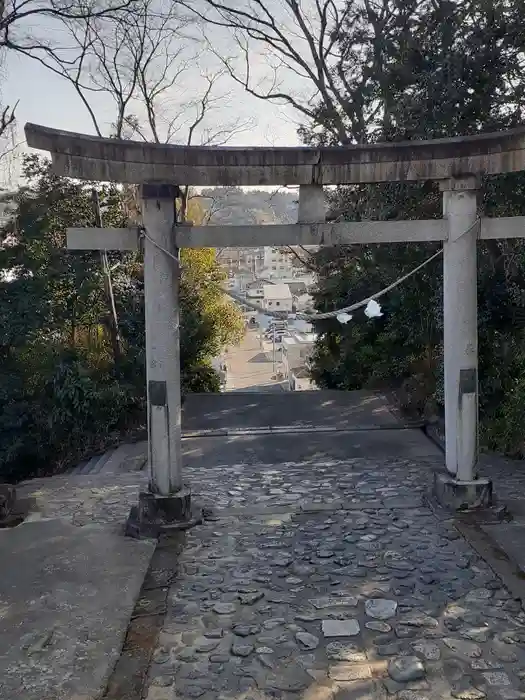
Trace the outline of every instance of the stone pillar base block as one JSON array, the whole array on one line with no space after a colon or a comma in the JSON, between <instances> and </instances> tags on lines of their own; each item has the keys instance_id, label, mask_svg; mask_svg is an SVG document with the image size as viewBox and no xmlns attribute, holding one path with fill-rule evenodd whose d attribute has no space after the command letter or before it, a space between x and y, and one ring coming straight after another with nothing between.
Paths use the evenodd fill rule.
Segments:
<instances>
[{"instance_id":1,"label":"stone pillar base block","mask_svg":"<svg viewBox=\"0 0 525 700\"><path fill-rule=\"evenodd\" d=\"M486 478L482 478L470 481L460 481L447 474L437 472L434 473L433 496L439 505L448 510L458 512L463 512L474 511L491 507L493 502L493 496L492 481Z\"/></svg>"},{"instance_id":2,"label":"stone pillar base block","mask_svg":"<svg viewBox=\"0 0 525 700\"><path fill-rule=\"evenodd\" d=\"M158 538L161 534L175 531L186 530L202 522L202 510L194 507L191 502L191 492L187 487L169 496L163 496L148 492L140 492L138 505L132 507L126 525L126 535L135 538Z\"/></svg>"}]
</instances>

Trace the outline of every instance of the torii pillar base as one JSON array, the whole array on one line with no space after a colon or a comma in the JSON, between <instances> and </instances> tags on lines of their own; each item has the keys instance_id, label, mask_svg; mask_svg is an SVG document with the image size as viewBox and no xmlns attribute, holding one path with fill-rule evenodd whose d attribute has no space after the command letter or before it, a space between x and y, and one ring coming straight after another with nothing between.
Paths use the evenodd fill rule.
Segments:
<instances>
[{"instance_id":1,"label":"torii pillar base","mask_svg":"<svg viewBox=\"0 0 525 700\"><path fill-rule=\"evenodd\" d=\"M481 478L469 481L462 481L444 472L434 472L433 490L432 494L434 499L439 506L450 512L474 512L491 508L493 504L493 491L491 479Z\"/></svg>"},{"instance_id":2,"label":"torii pillar base","mask_svg":"<svg viewBox=\"0 0 525 700\"><path fill-rule=\"evenodd\" d=\"M166 496L157 495L150 492L140 492L138 506L132 506L126 525L126 535L137 539L150 538L157 538L164 534L186 530L202 522L203 517L202 510L192 505L190 488L184 488L179 492Z\"/></svg>"}]
</instances>

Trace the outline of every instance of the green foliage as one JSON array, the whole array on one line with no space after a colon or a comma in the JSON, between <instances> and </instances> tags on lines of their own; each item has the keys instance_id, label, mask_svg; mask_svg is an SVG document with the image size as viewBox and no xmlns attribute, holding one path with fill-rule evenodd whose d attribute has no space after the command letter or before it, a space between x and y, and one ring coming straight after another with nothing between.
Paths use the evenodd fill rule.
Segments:
<instances>
[{"instance_id":1,"label":"green foliage","mask_svg":"<svg viewBox=\"0 0 525 700\"><path fill-rule=\"evenodd\" d=\"M123 351L116 359L111 345L110 318L99 252L66 252L65 231L68 226L94 226L90 187L53 175L47 162L31 156L25 160L25 175L29 184L17 193L16 216L0 233L0 270L10 271L10 279L0 279L0 479L16 480L56 471L145 424L145 345L143 267L139 255L111 253L109 259ZM212 250L183 252L183 270L180 291L181 317L181 380L183 391L219 391L219 377L210 365L211 359L242 336L242 317L224 298L219 286L223 277ZM111 186L98 188L105 226L126 226L122 191Z\"/></svg>"},{"instance_id":2,"label":"green foliage","mask_svg":"<svg viewBox=\"0 0 525 700\"><path fill-rule=\"evenodd\" d=\"M346 142L432 138L507 128L523 121L523 80L514 79L521 72L520 57L523 53L525 10L506 0L490 3L479 1L410 4L404 0L387 0L377 13L372 3L350 7L346 29L338 38L345 64L346 101L339 117L344 121ZM442 292L442 262L438 259L381 299L384 317L370 321L359 311L346 327L333 320L316 323L319 334L312 371L320 386L346 389L388 385L405 386L421 412L443 403ZM525 423L525 369L523 349L525 312L525 245L523 241L486 241L478 245L478 285L480 409L484 445L516 455L525 456L522 427ZM314 261L320 275L315 305L322 311L344 307L382 289L438 250L435 244L357 245L319 251ZM441 218L442 214L441 196L434 182L339 187L332 195L334 209L349 221ZM483 179L480 213L485 216L525 215L525 176L521 173ZM324 122L324 129L303 129L303 137L310 142L334 143L342 137L326 104L319 103L316 119Z\"/></svg>"},{"instance_id":3,"label":"green foliage","mask_svg":"<svg viewBox=\"0 0 525 700\"><path fill-rule=\"evenodd\" d=\"M184 394L191 393L216 393L220 391L220 379L218 374L211 366L201 365L191 366L183 376L182 386Z\"/></svg>"}]
</instances>

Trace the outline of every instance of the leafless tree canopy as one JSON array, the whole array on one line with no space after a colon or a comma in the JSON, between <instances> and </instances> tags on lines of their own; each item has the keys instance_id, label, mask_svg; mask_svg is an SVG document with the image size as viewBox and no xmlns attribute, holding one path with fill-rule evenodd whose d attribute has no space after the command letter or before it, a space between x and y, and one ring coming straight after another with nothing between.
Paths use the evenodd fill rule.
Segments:
<instances>
[{"instance_id":1,"label":"leafless tree canopy","mask_svg":"<svg viewBox=\"0 0 525 700\"><path fill-rule=\"evenodd\" d=\"M132 0L134 8L82 16L64 16L60 17L62 45L51 47L22 47L19 51L37 60L71 84L90 115L94 128L98 135L103 135L105 124L95 105L100 103L97 97L102 95L113 104L112 137L137 138L155 142L204 143L224 143L249 124L237 121L226 123L218 118L218 127L211 118L227 101L229 95L220 88L227 71L222 67L207 66L202 59L203 47L197 26L197 18L178 3L170 0Z\"/></svg>"},{"instance_id":2,"label":"leafless tree canopy","mask_svg":"<svg viewBox=\"0 0 525 700\"><path fill-rule=\"evenodd\" d=\"M57 36L53 34L65 21L88 24L92 21L120 17L131 13L137 0L0 0L0 62L3 66L8 51L34 56L54 56L57 49ZM16 137L16 113L17 103L0 105L0 159L4 162L10 157L17 146Z\"/></svg>"},{"instance_id":3,"label":"leafless tree canopy","mask_svg":"<svg viewBox=\"0 0 525 700\"><path fill-rule=\"evenodd\" d=\"M220 56L231 77L253 95L265 100L274 100L291 106L299 113L308 133L300 132L309 139L341 144L371 140L388 134L397 128L394 82L402 99L411 100L413 60L418 58L421 37L428 36L429 16L436 22L441 44L436 50L442 53L445 66L448 54L458 53L458 43L464 39L459 35L446 35L452 16L456 25L475 33L478 27L492 27L491 17L496 13L502 26L514 27L516 35L507 40L510 49L504 54L507 67L505 103L523 102L522 86L525 67L523 59L523 32L512 17L513 3L477 3L466 0L416 0L409 2L398 0L180 0L188 9L212 26L230 30L235 45L229 56ZM394 46L400 58L394 66L391 59ZM267 68L263 76L261 66L264 62Z\"/></svg>"},{"instance_id":4,"label":"leafless tree canopy","mask_svg":"<svg viewBox=\"0 0 525 700\"><path fill-rule=\"evenodd\" d=\"M302 2L295 0L227 0L183 0L183 4L210 24L231 29L236 46L231 56L222 57L224 65L232 78L254 96L267 100L275 100L293 106L309 123L317 120L320 100L330 115L334 132L341 143L349 141L344 119L349 117L356 119L357 111L345 89L345 76L342 70L343 60L338 40L351 12L352 3L345 0L309 0ZM254 59L257 54L265 58L270 72L261 78L254 68Z\"/></svg>"},{"instance_id":5,"label":"leafless tree canopy","mask_svg":"<svg viewBox=\"0 0 525 700\"><path fill-rule=\"evenodd\" d=\"M132 12L137 0L0 0L0 48L26 51L45 47L47 42L27 30L29 25L37 26L39 22L66 20L86 21L95 18L114 17L126 12Z\"/></svg>"}]
</instances>

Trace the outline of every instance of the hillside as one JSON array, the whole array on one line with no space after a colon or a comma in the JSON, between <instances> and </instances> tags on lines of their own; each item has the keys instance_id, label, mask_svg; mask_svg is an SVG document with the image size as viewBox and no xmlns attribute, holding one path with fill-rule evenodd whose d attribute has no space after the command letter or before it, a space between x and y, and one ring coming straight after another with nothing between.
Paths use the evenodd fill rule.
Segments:
<instances>
[{"instance_id":1,"label":"hillside","mask_svg":"<svg viewBox=\"0 0 525 700\"><path fill-rule=\"evenodd\" d=\"M208 188L201 191L201 201L203 206L209 213L211 225L223 225L227 224L238 225L292 223L297 220L297 205L298 193L284 190L277 192L273 191L253 190L246 191L239 188Z\"/></svg>"}]
</instances>

